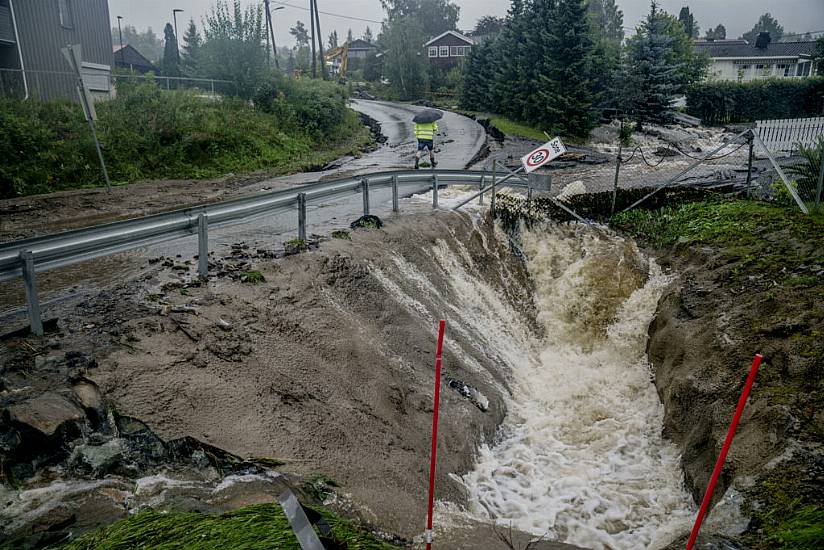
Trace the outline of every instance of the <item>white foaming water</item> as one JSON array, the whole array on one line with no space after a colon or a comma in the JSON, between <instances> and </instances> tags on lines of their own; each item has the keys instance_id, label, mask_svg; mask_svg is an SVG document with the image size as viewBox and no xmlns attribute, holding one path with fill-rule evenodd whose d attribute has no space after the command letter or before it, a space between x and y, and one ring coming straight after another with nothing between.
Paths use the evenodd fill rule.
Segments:
<instances>
[{"instance_id":1,"label":"white foaming water","mask_svg":"<svg viewBox=\"0 0 824 550\"><path fill-rule=\"evenodd\" d=\"M538 348L537 358L530 353L511 353L513 341L502 350L512 376L508 415L495 445L481 447L475 470L462 477L470 495L470 513L548 538L597 549L657 548L665 545L688 528L694 504L685 490L676 447L661 437L663 413L645 356L647 331L661 293L668 281L654 262L646 262L632 243L585 228L570 228L524 234L524 249L535 285L538 320L547 331L543 341L522 342L525 348ZM444 261L457 288L480 285L455 265ZM472 300L469 292L461 292L476 308L489 304L487 300Z\"/></svg>"}]
</instances>

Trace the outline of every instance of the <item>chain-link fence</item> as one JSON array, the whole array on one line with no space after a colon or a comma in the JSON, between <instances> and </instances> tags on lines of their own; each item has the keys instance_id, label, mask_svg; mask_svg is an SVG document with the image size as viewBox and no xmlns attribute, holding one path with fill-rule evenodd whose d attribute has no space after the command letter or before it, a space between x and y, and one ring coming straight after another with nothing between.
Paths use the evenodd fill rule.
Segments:
<instances>
[{"instance_id":1,"label":"chain-link fence","mask_svg":"<svg viewBox=\"0 0 824 550\"><path fill-rule=\"evenodd\" d=\"M567 146L569 152L562 158L553 162L543 171L551 176L551 197L565 199L580 194L608 193L615 204L607 210L618 212L648 202L664 190L693 188L732 193L744 193L750 196L793 204L804 210L815 210L820 188L824 137L813 135L806 142L819 144L811 147L796 144L791 152L771 150L749 127L736 130L693 127L682 128L647 126L640 132L635 132L621 145L621 124L617 123L599 128L593 133L593 143L587 147ZM494 162L502 163L512 170L520 167L520 157L531 151L536 143L528 140L508 140L504 151L493 151L483 168L491 172ZM782 178L782 172L792 187L790 192Z\"/></svg>"},{"instance_id":2,"label":"chain-link fence","mask_svg":"<svg viewBox=\"0 0 824 550\"><path fill-rule=\"evenodd\" d=\"M84 81L94 97L101 99L116 97L118 86L122 83L139 82L153 80L163 90L193 90L205 96L236 96L239 92L238 84L232 81L198 78L160 76L118 73L111 73L107 71L89 71L83 73ZM0 69L0 97L17 98L21 99L26 97L43 101L61 98L73 100L77 100L77 76L70 72L34 70Z\"/></svg>"}]
</instances>

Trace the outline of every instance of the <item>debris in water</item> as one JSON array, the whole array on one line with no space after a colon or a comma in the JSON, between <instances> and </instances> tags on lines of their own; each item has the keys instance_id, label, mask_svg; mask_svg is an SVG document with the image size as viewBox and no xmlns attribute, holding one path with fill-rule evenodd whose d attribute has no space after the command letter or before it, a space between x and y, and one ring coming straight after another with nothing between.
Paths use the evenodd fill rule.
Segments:
<instances>
[{"instance_id":1,"label":"debris in water","mask_svg":"<svg viewBox=\"0 0 824 550\"><path fill-rule=\"evenodd\" d=\"M478 390L460 380L449 378L447 380L448 386L470 401L483 412L487 412L489 407L489 400Z\"/></svg>"}]
</instances>

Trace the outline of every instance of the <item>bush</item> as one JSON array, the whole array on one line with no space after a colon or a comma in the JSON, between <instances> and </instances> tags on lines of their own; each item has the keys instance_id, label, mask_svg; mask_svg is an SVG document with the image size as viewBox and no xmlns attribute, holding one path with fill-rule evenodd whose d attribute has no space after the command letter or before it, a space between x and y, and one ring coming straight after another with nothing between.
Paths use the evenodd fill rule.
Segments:
<instances>
[{"instance_id":1,"label":"bush","mask_svg":"<svg viewBox=\"0 0 824 550\"><path fill-rule=\"evenodd\" d=\"M824 78L807 78L803 79L767 79L744 83L728 82L715 82L699 84L690 88L687 93L687 112L702 119L705 124L716 125L747 122L764 119L798 118L821 115L824 111Z\"/></svg>"},{"instance_id":2,"label":"bush","mask_svg":"<svg viewBox=\"0 0 824 550\"><path fill-rule=\"evenodd\" d=\"M346 110L346 91L330 83L311 82L293 83L280 78L268 89L285 91L270 92L270 100L259 110L242 99L205 97L196 91L162 91L153 80L126 80L118 84L116 99L96 105L98 115L97 132L113 182L128 182L144 179L200 178L263 169L294 170L327 162L339 154L318 145L330 147L364 133L356 115ZM0 198L101 185L103 180L91 135L79 105L63 101L45 103L36 101L0 100Z\"/></svg>"},{"instance_id":3,"label":"bush","mask_svg":"<svg viewBox=\"0 0 824 550\"><path fill-rule=\"evenodd\" d=\"M305 132L316 139L322 139L336 133L344 122L345 118L348 94L345 88L330 82L292 80L277 74L268 82L260 87L254 97L254 102L257 107L265 112L274 114L279 123L295 130Z\"/></svg>"}]
</instances>

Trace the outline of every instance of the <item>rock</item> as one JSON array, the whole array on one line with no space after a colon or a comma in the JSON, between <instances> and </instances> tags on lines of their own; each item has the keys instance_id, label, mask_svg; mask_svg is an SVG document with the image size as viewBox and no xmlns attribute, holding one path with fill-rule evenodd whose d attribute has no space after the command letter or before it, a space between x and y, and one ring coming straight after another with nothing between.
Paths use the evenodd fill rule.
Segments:
<instances>
[{"instance_id":1,"label":"rock","mask_svg":"<svg viewBox=\"0 0 824 550\"><path fill-rule=\"evenodd\" d=\"M232 326L232 324L221 318L219 318L216 324L221 329L225 331L227 331L231 330Z\"/></svg>"},{"instance_id":2,"label":"rock","mask_svg":"<svg viewBox=\"0 0 824 550\"><path fill-rule=\"evenodd\" d=\"M36 356L34 363L34 369L40 371L53 369L63 363L63 358L59 356L55 355L50 355L46 356Z\"/></svg>"},{"instance_id":3,"label":"rock","mask_svg":"<svg viewBox=\"0 0 824 550\"><path fill-rule=\"evenodd\" d=\"M81 381L77 382L72 388L78 400L85 409L90 409L96 411L102 411L104 407L102 397L96 384L90 381L81 378Z\"/></svg>"},{"instance_id":4,"label":"rock","mask_svg":"<svg viewBox=\"0 0 824 550\"><path fill-rule=\"evenodd\" d=\"M87 354L82 352L75 351L73 352L67 352L65 356L66 361L70 369L89 369L98 367L97 361L94 358Z\"/></svg>"},{"instance_id":5,"label":"rock","mask_svg":"<svg viewBox=\"0 0 824 550\"><path fill-rule=\"evenodd\" d=\"M15 450L21 444L21 437L18 431L10 427L0 427L0 453L9 454Z\"/></svg>"},{"instance_id":6,"label":"rock","mask_svg":"<svg viewBox=\"0 0 824 550\"><path fill-rule=\"evenodd\" d=\"M384 224L380 218L376 216L372 215L365 215L360 218L354 222L350 225L351 229L378 229L382 228Z\"/></svg>"},{"instance_id":7,"label":"rock","mask_svg":"<svg viewBox=\"0 0 824 550\"><path fill-rule=\"evenodd\" d=\"M124 447L121 439L114 439L98 446L86 445L82 445L75 448L69 460L69 465L76 471L83 473L90 473L97 477L101 477L107 473L113 468L122 460L124 452Z\"/></svg>"},{"instance_id":8,"label":"rock","mask_svg":"<svg viewBox=\"0 0 824 550\"><path fill-rule=\"evenodd\" d=\"M62 395L52 392L47 392L31 400L12 405L8 408L10 421L22 424L47 436L53 435L61 425L67 422L85 419L85 414L81 408Z\"/></svg>"}]
</instances>

